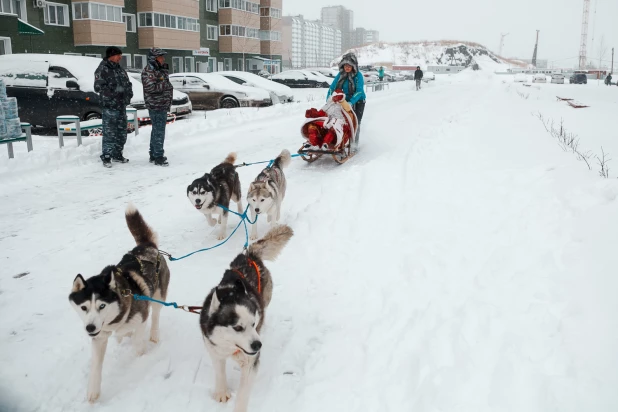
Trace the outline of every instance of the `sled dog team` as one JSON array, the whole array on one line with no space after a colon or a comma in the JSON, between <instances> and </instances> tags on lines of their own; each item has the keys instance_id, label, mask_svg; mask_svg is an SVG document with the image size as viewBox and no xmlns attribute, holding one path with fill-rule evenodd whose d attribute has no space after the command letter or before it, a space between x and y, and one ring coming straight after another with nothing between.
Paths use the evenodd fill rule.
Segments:
<instances>
[{"instance_id":1,"label":"sled dog team","mask_svg":"<svg viewBox=\"0 0 618 412\"><path fill-rule=\"evenodd\" d=\"M272 227L266 234L233 259L218 285L206 295L199 321L206 348L211 357L215 374L214 400L226 403L231 397L226 378L226 360L231 357L241 367L241 377L234 412L242 412L247 410L251 388L256 373L262 345L260 331L272 296L273 286L271 275L263 261L274 261L293 235L293 230L288 225L278 225L282 201L285 197L286 181L283 170L291 161L290 152L284 149L271 166L264 168L249 187L247 198L254 220L258 215L266 214ZM129 336L138 355L146 353L146 322L152 307L150 341L157 343L159 339L159 318L162 305L134 299L132 295L140 295L159 300L166 300L171 273L164 257L159 253L157 236L136 208L130 204L125 212L126 224L136 243L136 247L122 257L118 264L106 266L99 274L86 279L80 273L75 277L69 299L70 303L83 320L86 333L92 338L92 354L87 392L88 402L94 402L100 397L103 362L109 337L115 332L118 342ZM193 181L187 188L187 196L192 205L205 216L209 225L221 224L218 239L225 239L230 200L236 202L239 214L245 212L242 204L240 180L234 165L236 154L231 152L225 160L203 176ZM257 224L253 224L250 239L257 240Z\"/></svg>"}]
</instances>

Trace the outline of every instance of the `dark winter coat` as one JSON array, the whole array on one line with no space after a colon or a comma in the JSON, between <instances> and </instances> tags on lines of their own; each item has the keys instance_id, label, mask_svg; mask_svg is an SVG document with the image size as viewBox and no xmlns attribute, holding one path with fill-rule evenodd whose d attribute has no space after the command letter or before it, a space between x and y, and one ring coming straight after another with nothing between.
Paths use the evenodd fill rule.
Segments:
<instances>
[{"instance_id":1,"label":"dark winter coat","mask_svg":"<svg viewBox=\"0 0 618 412\"><path fill-rule=\"evenodd\" d=\"M423 71L421 69L417 69L414 74L414 79L417 80L422 80L423 76Z\"/></svg>"},{"instance_id":2,"label":"dark winter coat","mask_svg":"<svg viewBox=\"0 0 618 412\"><path fill-rule=\"evenodd\" d=\"M144 93L146 108L150 110L165 111L169 111L172 104L173 94L173 87L169 80L169 77L167 65L163 66L158 63L155 56L149 56L147 65L143 70L141 75Z\"/></svg>"},{"instance_id":3,"label":"dark winter coat","mask_svg":"<svg viewBox=\"0 0 618 412\"><path fill-rule=\"evenodd\" d=\"M126 72L120 65L104 58L96 70L95 75L94 90L101 96L101 107L113 110L124 111L130 102L133 95L132 85Z\"/></svg>"}]
</instances>

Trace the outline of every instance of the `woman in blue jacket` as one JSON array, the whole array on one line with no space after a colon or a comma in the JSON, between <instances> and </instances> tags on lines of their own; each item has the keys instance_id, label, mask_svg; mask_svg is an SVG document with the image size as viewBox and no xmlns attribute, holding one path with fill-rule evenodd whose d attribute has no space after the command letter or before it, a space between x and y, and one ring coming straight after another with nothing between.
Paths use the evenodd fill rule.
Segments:
<instances>
[{"instance_id":1,"label":"woman in blue jacket","mask_svg":"<svg viewBox=\"0 0 618 412\"><path fill-rule=\"evenodd\" d=\"M359 126L360 125L364 110L366 97L364 90L364 79L362 74L358 70L358 65L356 56L352 53L348 53L343 56L339 64L339 72L332 83L327 94L327 100L336 89L341 89L345 94L346 100L352 107L358 119Z\"/></svg>"}]
</instances>

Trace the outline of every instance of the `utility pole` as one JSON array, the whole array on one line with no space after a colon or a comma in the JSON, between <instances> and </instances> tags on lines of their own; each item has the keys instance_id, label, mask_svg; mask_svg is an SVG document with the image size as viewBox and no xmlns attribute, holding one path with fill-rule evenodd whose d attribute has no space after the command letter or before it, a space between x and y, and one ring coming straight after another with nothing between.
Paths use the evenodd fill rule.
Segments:
<instances>
[{"instance_id":1,"label":"utility pole","mask_svg":"<svg viewBox=\"0 0 618 412\"><path fill-rule=\"evenodd\" d=\"M532 63L532 67L533 65L535 69L537 65L537 56L538 44L539 34L540 30L537 30L537 33L535 46L533 54Z\"/></svg>"},{"instance_id":2,"label":"utility pole","mask_svg":"<svg viewBox=\"0 0 618 412\"><path fill-rule=\"evenodd\" d=\"M499 51L498 55L502 57L503 48L504 44L504 38L510 34L511 33L502 34L501 32L501 38L499 46Z\"/></svg>"}]
</instances>

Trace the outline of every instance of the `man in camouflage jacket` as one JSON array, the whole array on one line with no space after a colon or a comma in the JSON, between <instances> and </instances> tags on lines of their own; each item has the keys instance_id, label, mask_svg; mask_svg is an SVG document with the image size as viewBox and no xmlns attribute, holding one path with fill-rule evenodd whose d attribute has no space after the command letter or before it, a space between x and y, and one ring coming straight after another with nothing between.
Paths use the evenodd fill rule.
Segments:
<instances>
[{"instance_id":1,"label":"man in camouflage jacket","mask_svg":"<svg viewBox=\"0 0 618 412\"><path fill-rule=\"evenodd\" d=\"M111 167L111 161L125 163L129 160L123 157L123 151L127 138L127 122L126 107L130 102L133 95L132 85L126 72L119 64L122 56L121 50L117 47L107 47L106 55L95 72L94 91L99 93L102 110L103 129L102 148L101 158L105 167Z\"/></svg>"},{"instance_id":2,"label":"man in camouflage jacket","mask_svg":"<svg viewBox=\"0 0 618 412\"><path fill-rule=\"evenodd\" d=\"M168 67L163 56L168 53L158 48L153 48L149 51L147 65L141 73L146 107L149 111L152 127L150 142L150 161L159 166L168 166L167 158L164 155L164 145L167 116L171 106L173 97L173 87L169 80Z\"/></svg>"}]
</instances>

